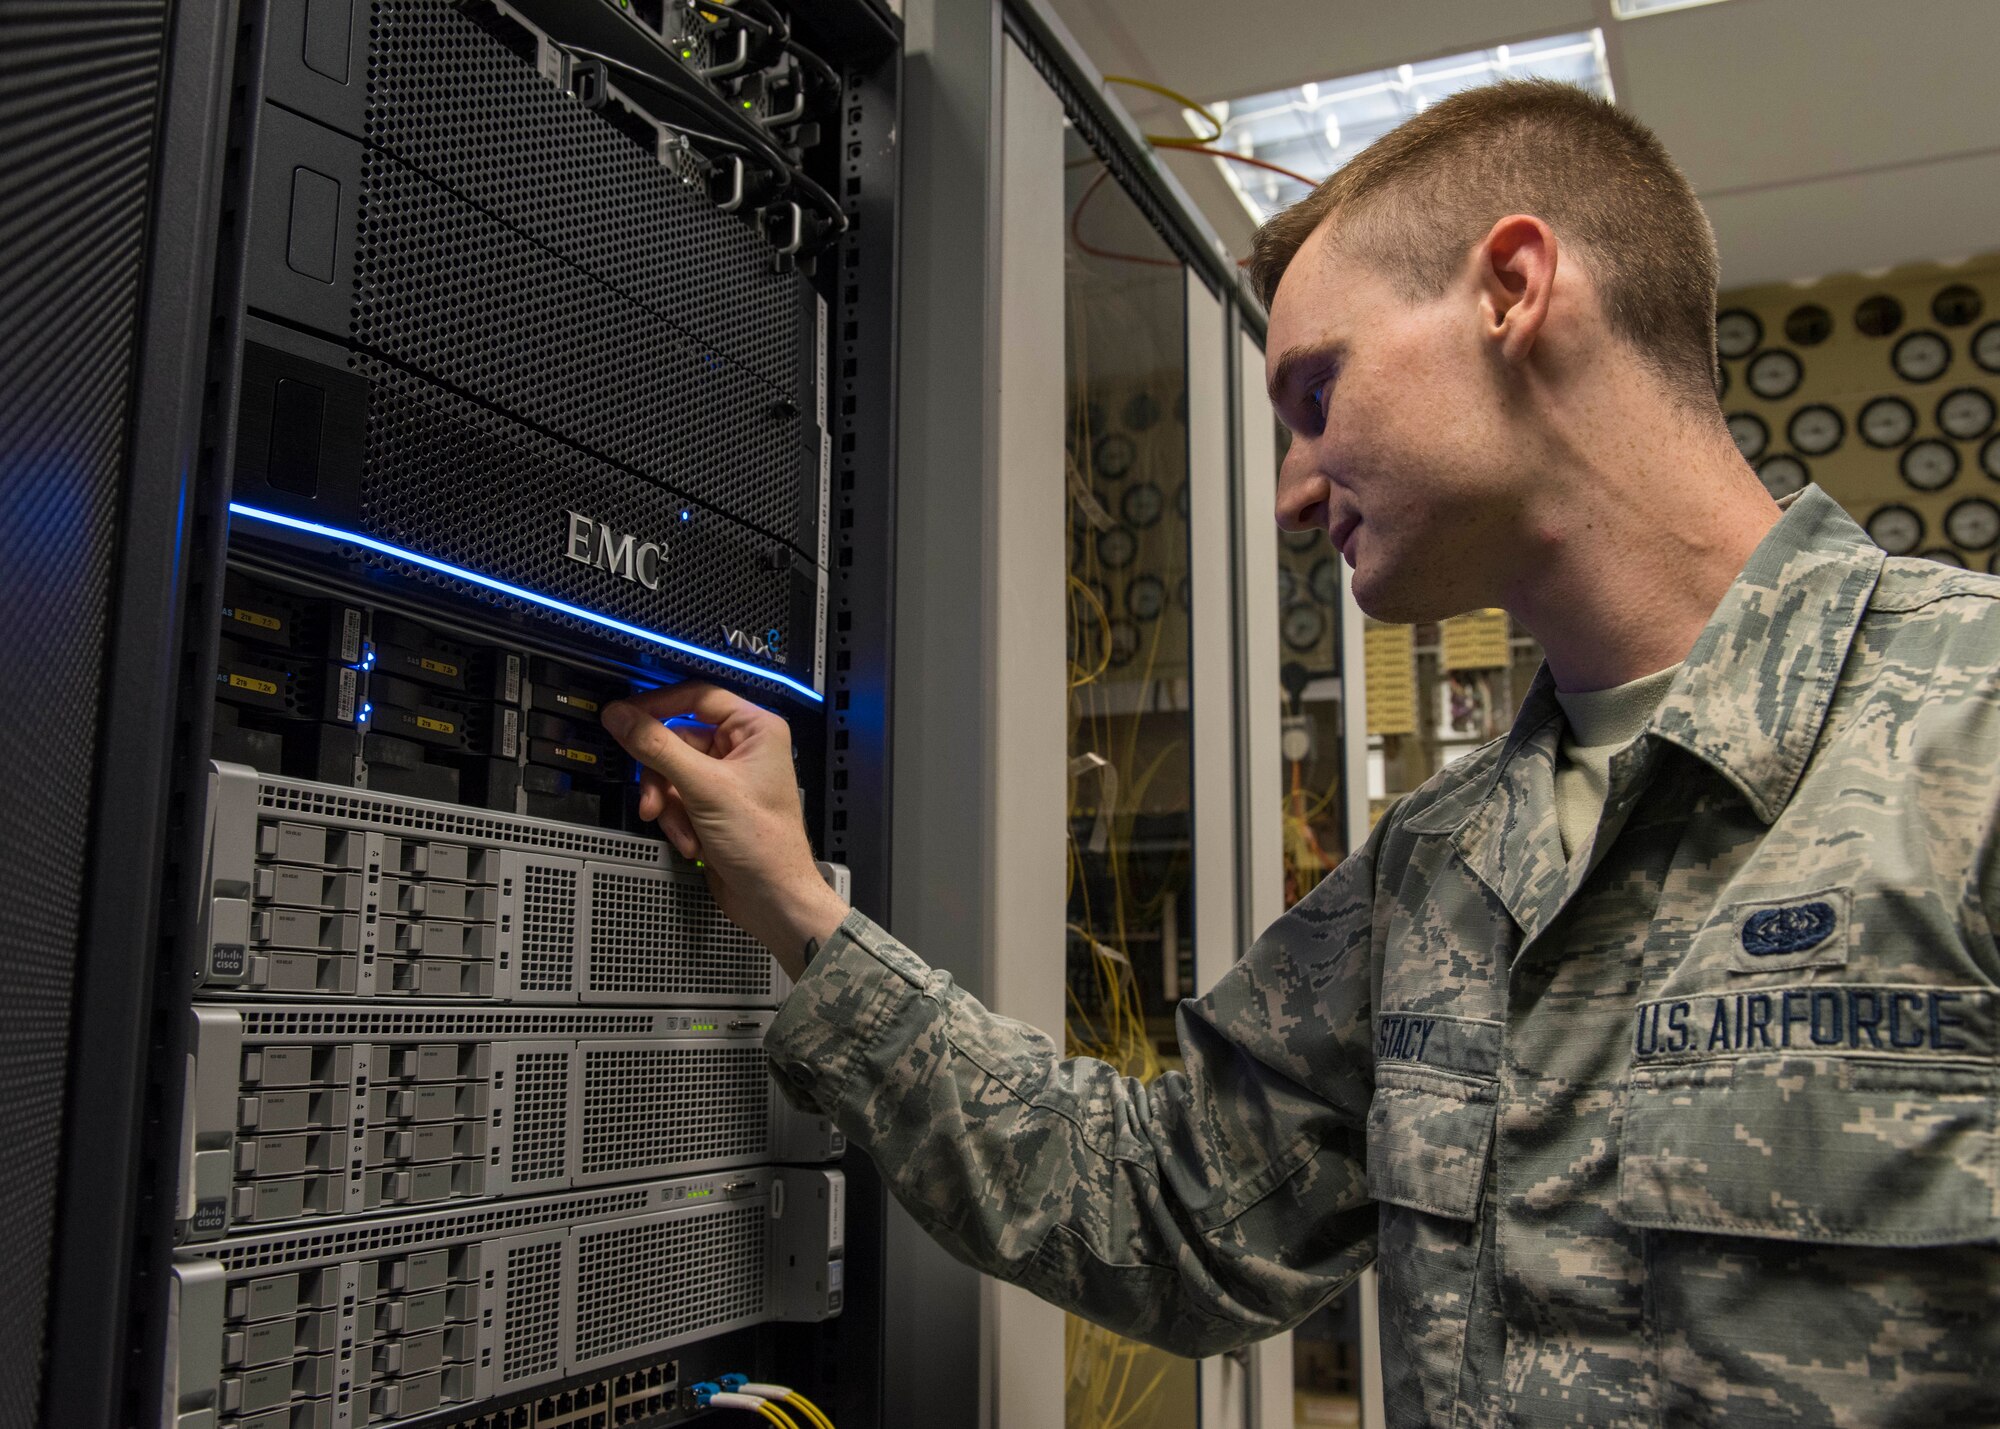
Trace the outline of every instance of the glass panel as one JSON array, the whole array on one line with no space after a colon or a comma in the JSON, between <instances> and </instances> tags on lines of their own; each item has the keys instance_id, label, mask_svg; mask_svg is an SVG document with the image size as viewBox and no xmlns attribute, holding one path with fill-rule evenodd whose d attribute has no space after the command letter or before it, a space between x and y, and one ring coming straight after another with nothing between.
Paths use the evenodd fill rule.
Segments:
<instances>
[{"instance_id":1,"label":"glass panel","mask_svg":"<svg viewBox=\"0 0 2000 1429\"><path fill-rule=\"evenodd\" d=\"M1282 758L1284 895L1287 908L1313 889L1347 854L1350 844L1346 824L1340 673L1340 558L1323 531L1279 533L1280 680L1284 698L1280 748ZM1295 1423L1300 1426L1359 1426L1361 1342L1359 1297L1352 1289L1323 1307L1295 1329L1293 1344ZM1276 431L1280 463L1291 436L1281 424Z\"/></svg>"},{"instance_id":2,"label":"glass panel","mask_svg":"<svg viewBox=\"0 0 2000 1429\"><path fill-rule=\"evenodd\" d=\"M1441 768L1508 731L1543 659L1538 643L1500 611L1480 611L1437 623L1408 627L1368 622L1367 653L1370 826L1396 798L1419 787Z\"/></svg>"},{"instance_id":3,"label":"glass panel","mask_svg":"<svg viewBox=\"0 0 2000 1429\"><path fill-rule=\"evenodd\" d=\"M1285 699L1280 745L1283 764L1285 907L1297 902L1345 857L1350 845L1345 816L1340 674L1340 557L1322 530L1279 533L1278 594L1281 685ZM1290 442L1290 432L1279 424L1277 443L1280 464Z\"/></svg>"},{"instance_id":4,"label":"glass panel","mask_svg":"<svg viewBox=\"0 0 2000 1429\"><path fill-rule=\"evenodd\" d=\"M1148 1079L1173 1065L1173 1005L1193 990L1192 931L1188 471L1184 270L1105 168L1072 130L1066 148L1070 244L1065 274L1068 492L1069 763L1068 1048L1105 1059L1130 1075ZM1073 1317L1065 1325L1066 1422L1070 1429L1192 1429L1199 1417L1194 1364L1136 1344Z\"/></svg>"}]
</instances>

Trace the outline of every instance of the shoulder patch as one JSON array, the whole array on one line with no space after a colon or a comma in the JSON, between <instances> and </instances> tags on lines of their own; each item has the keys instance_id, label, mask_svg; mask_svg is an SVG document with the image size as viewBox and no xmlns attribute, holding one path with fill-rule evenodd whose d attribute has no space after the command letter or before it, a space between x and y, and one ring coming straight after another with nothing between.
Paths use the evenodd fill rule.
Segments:
<instances>
[{"instance_id":1,"label":"shoulder patch","mask_svg":"<svg viewBox=\"0 0 2000 1429\"><path fill-rule=\"evenodd\" d=\"M1836 923L1836 913L1832 904L1822 901L1811 901L1780 907L1763 909L1754 913L1743 923L1740 936L1744 951L1752 957L1772 957L1802 952L1817 946L1831 936Z\"/></svg>"},{"instance_id":2,"label":"shoulder patch","mask_svg":"<svg viewBox=\"0 0 2000 1429\"><path fill-rule=\"evenodd\" d=\"M1783 897L1735 904L1726 911L1726 924L1729 928L1728 969L1736 974L1759 974L1813 968L1839 968L1847 965L1851 939L1851 890L1844 888L1805 889Z\"/></svg>"}]
</instances>

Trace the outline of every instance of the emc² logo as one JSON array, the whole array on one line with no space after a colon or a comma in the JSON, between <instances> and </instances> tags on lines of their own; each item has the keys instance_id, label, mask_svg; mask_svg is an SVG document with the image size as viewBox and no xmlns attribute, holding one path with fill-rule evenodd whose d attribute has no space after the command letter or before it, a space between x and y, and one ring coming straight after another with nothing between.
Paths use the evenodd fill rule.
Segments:
<instances>
[{"instance_id":1,"label":"emc\u00b2 logo","mask_svg":"<svg viewBox=\"0 0 2000 1429\"><path fill-rule=\"evenodd\" d=\"M618 577L657 592L662 581L665 548L657 542L641 541L631 533L620 533L590 517L570 511L565 555L569 559L607 571Z\"/></svg>"}]
</instances>

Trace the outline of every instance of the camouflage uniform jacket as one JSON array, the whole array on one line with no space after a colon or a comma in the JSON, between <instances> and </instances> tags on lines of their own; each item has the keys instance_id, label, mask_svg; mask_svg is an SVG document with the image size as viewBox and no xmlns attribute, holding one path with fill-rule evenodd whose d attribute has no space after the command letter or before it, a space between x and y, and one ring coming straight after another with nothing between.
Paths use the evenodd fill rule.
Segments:
<instances>
[{"instance_id":1,"label":"camouflage uniform jacket","mask_svg":"<svg viewBox=\"0 0 2000 1429\"><path fill-rule=\"evenodd\" d=\"M1563 858L1552 789L1561 718L1544 670L1510 734L1451 766L1385 816L1363 847L1268 931L1216 986L1177 1014L1186 1069L1143 1086L990 1012L860 915L852 915L787 1001L766 1044L778 1071L872 1155L903 1205L961 1259L1116 1329L1187 1355L1211 1354L1295 1324L1372 1260L1379 1266L1387 1400L1394 1425L1963 1425L2000 1423L2000 1139L1996 1126L1996 917L2000 917L2000 580L1882 554L1822 491L1794 497L1702 633L1645 735L1614 761L1606 820L1624 823L1596 865Z\"/></svg>"}]
</instances>

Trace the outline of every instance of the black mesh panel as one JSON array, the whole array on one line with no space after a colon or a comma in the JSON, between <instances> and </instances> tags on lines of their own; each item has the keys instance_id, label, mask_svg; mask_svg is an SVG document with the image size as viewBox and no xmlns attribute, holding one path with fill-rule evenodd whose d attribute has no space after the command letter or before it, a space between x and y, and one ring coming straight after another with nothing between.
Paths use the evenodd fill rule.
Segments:
<instances>
[{"instance_id":1,"label":"black mesh panel","mask_svg":"<svg viewBox=\"0 0 2000 1429\"><path fill-rule=\"evenodd\" d=\"M692 344L652 312L473 208L394 159L370 149L365 158L353 329L357 341L699 500L709 501L771 534L795 541L800 508L800 417L796 404L770 383Z\"/></svg>"},{"instance_id":2,"label":"black mesh panel","mask_svg":"<svg viewBox=\"0 0 2000 1429\"><path fill-rule=\"evenodd\" d=\"M586 607L715 649L725 644L727 630L777 631L790 640L789 576L762 563L773 543L715 514L384 362L359 359L354 369L371 382L369 432L363 479L365 530L384 539L477 571L505 576ZM667 547L662 585L657 592L565 558L566 527L551 523L569 509Z\"/></svg>"},{"instance_id":3,"label":"black mesh panel","mask_svg":"<svg viewBox=\"0 0 2000 1429\"><path fill-rule=\"evenodd\" d=\"M102 670L128 418L165 5L134 0L0 0L0 537L0 756L10 776L7 816L0 820L0 863L9 873L0 918L0 1196L7 1223L0 1259L0 1427L37 1423L71 994L84 885Z\"/></svg>"},{"instance_id":4,"label":"black mesh panel","mask_svg":"<svg viewBox=\"0 0 2000 1429\"><path fill-rule=\"evenodd\" d=\"M798 274L775 272L770 249L741 219L719 212L701 191L675 181L633 141L545 82L523 83L526 61L503 48L460 13L433 0L377 0L371 33L367 141L399 157L517 231L629 296L669 324L789 391L796 391L800 305L810 301L808 286Z\"/></svg>"}]
</instances>

